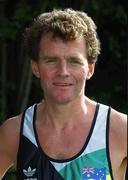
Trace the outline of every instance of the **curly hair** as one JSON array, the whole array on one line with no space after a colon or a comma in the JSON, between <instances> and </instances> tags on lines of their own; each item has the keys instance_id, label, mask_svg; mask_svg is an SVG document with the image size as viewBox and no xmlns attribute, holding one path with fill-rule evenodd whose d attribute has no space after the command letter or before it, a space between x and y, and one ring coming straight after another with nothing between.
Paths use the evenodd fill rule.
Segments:
<instances>
[{"instance_id":1,"label":"curly hair","mask_svg":"<svg viewBox=\"0 0 128 180\"><path fill-rule=\"evenodd\" d=\"M43 13L36 18L33 23L30 27L26 29L25 36L25 42L28 52L29 57L37 62L39 57L40 41L42 37L45 33L52 33L53 37L53 38L58 37L62 39L64 41L69 41L74 40L79 37L82 36L84 37L87 50L88 62L92 63L96 62L97 58L100 53L100 42L98 38L96 30L96 26L94 22L91 17L88 16L85 12L72 10L73 9L68 9L60 10L54 9L53 11L45 13Z\"/></svg>"}]
</instances>

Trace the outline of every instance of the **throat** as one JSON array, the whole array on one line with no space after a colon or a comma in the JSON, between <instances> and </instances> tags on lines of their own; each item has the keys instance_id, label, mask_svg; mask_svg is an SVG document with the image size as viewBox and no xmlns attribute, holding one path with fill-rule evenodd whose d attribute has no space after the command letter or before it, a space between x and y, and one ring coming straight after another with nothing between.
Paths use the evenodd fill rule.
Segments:
<instances>
[{"instance_id":1,"label":"throat","mask_svg":"<svg viewBox=\"0 0 128 180\"><path fill-rule=\"evenodd\" d=\"M80 122L84 120L82 119L85 119L88 114L87 109L85 105L80 105L79 103L79 108L77 103L77 106L73 105L74 106L69 106L69 105L65 107L63 106L59 106L59 108L54 106L52 108L48 106L46 106L44 107L43 116L43 122L46 126L50 127L50 126L56 129L62 129L69 126L69 127L71 126L72 128L72 124L74 127L75 125L76 124Z\"/></svg>"}]
</instances>

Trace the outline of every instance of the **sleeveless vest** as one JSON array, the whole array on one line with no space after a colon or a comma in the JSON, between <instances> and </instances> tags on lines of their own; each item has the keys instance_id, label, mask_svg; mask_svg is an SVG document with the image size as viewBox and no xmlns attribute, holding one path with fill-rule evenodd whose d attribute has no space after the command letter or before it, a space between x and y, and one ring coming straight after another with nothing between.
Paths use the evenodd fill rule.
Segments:
<instances>
[{"instance_id":1,"label":"sleeveless vest","mask_svg":"<svg viewBox=\"0 0 128 180\"><path fill-rule=\"evenodd\" d=\"M17 162L17 180L113 180L112 170L111 165L109 153L109 120L110 108L102 104L97 104L97 106L93 121L88 135L84 145L80 152L73 157L69 159L61 160L53 159L47 156L41 147L39 143L35 126L37 105L35 104L28 108L24 113L22 119L20 137L20 141Z\"/></svg>"}]
</instances>

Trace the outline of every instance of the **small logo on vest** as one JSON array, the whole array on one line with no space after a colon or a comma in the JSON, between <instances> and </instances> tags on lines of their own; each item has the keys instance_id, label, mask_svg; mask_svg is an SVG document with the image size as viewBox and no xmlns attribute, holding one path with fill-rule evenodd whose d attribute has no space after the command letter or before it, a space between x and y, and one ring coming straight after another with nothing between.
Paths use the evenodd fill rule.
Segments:
<instances>
[{"instance_id":1,"label":"small logo on vest","mask_svg":"<svg viewBox=\"0 0 128 180\"><path fill-rule=\"evenodd\" d=\"M33 169L29 166L27 170L23 169L23 171L24 175L28 177L27 179L23 179L26 180L37 180L37 178L32 178L32 177L35 173L36 172L36 168Z\"/></svg>"}]
</instances>

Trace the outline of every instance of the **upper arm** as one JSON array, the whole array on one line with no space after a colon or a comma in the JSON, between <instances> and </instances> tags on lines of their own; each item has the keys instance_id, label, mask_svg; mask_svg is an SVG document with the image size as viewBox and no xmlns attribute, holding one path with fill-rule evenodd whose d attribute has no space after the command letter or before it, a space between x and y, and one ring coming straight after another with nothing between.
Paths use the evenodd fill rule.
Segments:
<instances>
[{"instance_id":1,"label":"upper arm","mask_svg":"<svg viewBox=\"0 0 128 180\"><path fill-rule=\"evenodd\" d=\"M117 149L119 149L123 159L125 159L127 155L127 115L116 111L112 109L111 116L111 127L110 125L111 129L112 133L111 133L114 138L115 136L115 141L116 141L118 146Z\"/></svg>"},{"instance_id":2,"label":"upper arm","mask_svg":"<svg viewBox=\"0 0 128 180\"><path fill-rule=\"evenodd\" d=\"M19 137L19 132L20 126L19 121L20 123L20 119L19 117L15 117L15 118L10 119L5 122L0 128L0 180L9 167L13 165L15 161L17 156Z\"/></svg>"},{"instance_id":3,"label":"upper arm","mask_svg":"<svg viewBox=\"0 0 128 180\"><path fill-rule=\"evenodd\" d=\"M127 115L121 113L116 111L113 109L111 109L110 118L110 122L109 141L110 158L112 167L113 174L115 179L123 179L124 173L125 175L126 167L127 149Z\"/></svg>"},{"instance_id":4,"label":"upper arm","mask_svg":"<svg viewBox=\"0 0 128 180\"><path fill-rule=\"evenodd\" d=\"M122 149L124 149L123 153L124 151L124 160L127 156L127 115L125 114L120 113L119 118L119 125L120 129L119 127L120 131L119 131L121 146L122 144Z\"/></svg>"}]
</instances>

